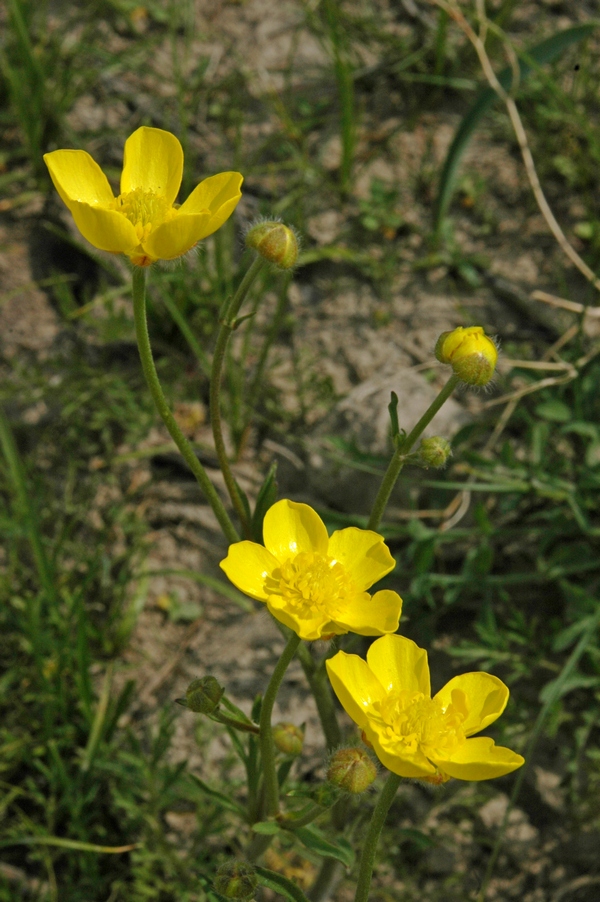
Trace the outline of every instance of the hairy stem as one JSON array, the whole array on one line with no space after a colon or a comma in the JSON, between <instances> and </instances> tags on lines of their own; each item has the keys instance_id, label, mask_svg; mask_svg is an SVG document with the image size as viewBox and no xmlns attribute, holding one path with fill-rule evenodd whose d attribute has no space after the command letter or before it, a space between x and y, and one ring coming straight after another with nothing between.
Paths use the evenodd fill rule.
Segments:
<instances>
[{"instance_id":1,"label":"hairy stem","mask_svg":"<svg viewBox=\"0 0 600 902\"><path fill-rule=\"evenodd\" d=\"M370 888L377 847L381 831L390 807L392 803L402 778L392 772L384 785L373 813L365 838L360 861L355 902L368 902Z\"/></svg>"},{"instance_id":2,"label":"hairy stem","mask_svg":"<svg viewBox=\"0 0 600 902\"><path fill-rule=\"evenodd\" d=\"M220 406L220 393L225 356L230 337L237 324L236 318L249 290L257 276L266 264L265 260L257 255L244 277L234 296L226 307L220 324L213 358L209 400L211 425L218 459L231 500L239 517L244 535L250 538L250 525L248 515L230 466L224 442Z\"/></svg>"},{"instance_id":3,"label":"hairy stem","mask_svg":"<svg viewBox=\"0 0 600 902\"><path fill-rule=\"evenodd\" d=\"M136 335L142 368L147 384L157 409L172 438L197 480L213 510L224 534L228 541L234 543L239 541L239 536L203 466L198 459L191 445L180 429L168 405L157 374L149 337L146 312L146 292L145 288L146 270L140 267L133 267L133 300Z\"/></svg>"},{"instance_id":4,"label":"hairy stem","mask_svg":"<svg viewBox=\"0 0 600 902\"><path fill-rule=\"evenodd\" d=\"M460 382L460 378L454 374L449 380L409 434L398 444L387 470L384 476L374 503L368 524L368 529L377 530L393 489L404 464L406 457L417 440Z\"/></svg>"}]
</instances>

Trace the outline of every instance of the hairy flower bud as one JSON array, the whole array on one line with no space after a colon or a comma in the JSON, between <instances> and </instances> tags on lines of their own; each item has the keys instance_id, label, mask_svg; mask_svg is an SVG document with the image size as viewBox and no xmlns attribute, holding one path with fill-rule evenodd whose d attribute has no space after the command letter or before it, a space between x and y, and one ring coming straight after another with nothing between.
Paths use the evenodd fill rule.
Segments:
<instances>
[{"instance_id":1,"label":"hairy flower bud","mask_svg":"<svg viewBox=\"0 0 600 902\"><path fill-rule=\"evenodd\" d=\"M486 335L482 327L478 326L472 326L467 328L459 327L452 331L442 333L436 344L435 355L440 362L451 365L454 372L461 380L470 385L479 386L487 385L493 376L498 356L498 352L493 340Z\"/></svg>"},{"instance_id":2,"label":"hairy flower bud","mask_svg":"<svg viewBox=\"0 0 600 902\"><path fill-rule=\"evenodd\" d=\"M290 269L296 264L298 253L298 244L297 239L293 231L282 223L275 221L267 221L258 223L250 228L246 235L246 245L255 250L265 259L283 269Z\"/></svg>"},{"instance_id":3,"label":"hairy flower bud","mask_svg":"<svg viewBox=\"0 0 600 902\"><path fill-rule=\"evenodd\" d=\"M452 452L450 442L444 438L439 436L433 436L433 437L422 439L419 447L417 453L420 462L423 466L428 467L440 468L444 466Z\"/></svg>"},{"instance_id":4,"label":"hairy flower bud","mask_svg":"<svg viewBox=\"0 0 600 902\"><path fill-rule=\"evenodd\" d=\"M372 784L377 775L377 769L371 758L364 750L357 748L339 749L331 758L327 772L327 779L335 785L351 793L362 793Z\"/></svg>"},{"instance_id":5,"label":"hairy flower bud","mask_svg":"<svg viewBox=\"0 0 600 902\"><path fill-rule=\"evenodd\" d=\"M301 728L289 723L283 722L275 725L272 730L273 741L277 749L284 754L295 757L299 756L303 752L304 732Z\"/></svg>"},{"instance_id":6,"label":"hairy flower bud","mask_svg":"<svg viewBox=\"0 0 600 902\"><path fill-rule=\"evenodd\" d=\"M196 679L191 682L186 692L186 703L188 708L196 713L211 714L215 712L224 693L224 689L219 684L215 677L208 675L201 678Z\"/></svg>"},{"instance_id":7,"label":"hairy flower bud","mask_svg":"<svg viewBox=\"0 0 600 902\"><path fill-rule=\"evenodd\" d=\"M226 862L218 868L213 885L216 891L227 898L244 902L249 902L254 898L258 882L254 867L249 863L242 861Z\"/></svg>"}]
</instances>

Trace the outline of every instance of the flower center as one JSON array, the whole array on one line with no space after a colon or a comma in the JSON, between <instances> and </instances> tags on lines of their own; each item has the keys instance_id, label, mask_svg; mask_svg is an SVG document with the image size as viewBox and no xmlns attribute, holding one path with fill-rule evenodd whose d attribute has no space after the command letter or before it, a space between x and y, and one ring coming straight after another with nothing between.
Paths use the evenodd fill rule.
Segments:
<instances>
[{"instance_id":1,"label":"flower center","mask_svg":"<svg viewBox=\"0 0 600 902\"><path fill-rule=\"evenodd\" d=\"M426 755L440 751L451 752L466 740L462 727L463 715L452 703L445 710L441 704L419 692L400 690L380 702L376 702L373 706L375 717L382 722L380 726L383 738L393 745L401 744L407 752L414 753L419 749Z\"/></svg>"},{"instance_id":2,"label":"flower center","mask_svg":"<svg viewBox=\"0 0 600 902\"><path fill-rule=\"evenodd\" d=\"M153 192L141 188L137 188L132 191L119 195L109 207L121 213L134 225L138 239L142 243L153 229L165 222L171 220L177 213L176 209L168 204L164 197Z\"/></svg>"},{"instance_id":3,"label":"flower center","mask_svg":"<svg viewBox=\"0 0 600 902\"><path fill-rule=\"evenodd\" d=\"M266 579L265 589L268 594L280 596L293 607L296 615L300 617L312 618L318 613L322 613L332 620L335 616L349 591L349 581L343 565L334 559L315 552L302 552L287 560Z\"/></svg>"}]
</instances>

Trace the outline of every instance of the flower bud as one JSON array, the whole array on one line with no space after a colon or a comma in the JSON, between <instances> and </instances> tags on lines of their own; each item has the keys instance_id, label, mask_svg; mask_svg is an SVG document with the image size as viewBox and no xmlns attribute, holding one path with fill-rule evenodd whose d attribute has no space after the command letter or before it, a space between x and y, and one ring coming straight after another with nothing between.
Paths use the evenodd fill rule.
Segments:
<instances>
[{"instance_id":1,"label":"flower bud","mask_svg":"<svg viewBox=\"0 0 600 902\"><path fill-rule=\"evenodd\" d=\"M186 704L189 709L196 713L211 714L215 712L224 693L224 689L219 684L215 677L208 675L201 678L196 679L191 682L186 692Z\"/></svg>"},{"instance_id":2,"label":"flower bud","mask_svg":"<svg viewBox=\"0 0 600 902\"><path fill-rule=\"evenodd\" d=\"M272 730L273 741L277 749L284 754L295 757L299 756L302 752L304 739L304 731L293 724L282 722L274 726Z\"/></svg>"},{"instance_id":3,"label":"flower bud","mask_svg":"<svg viewBox=\"0 0 600 902\"><path fill-rule=\"evenodd\" d=\"M438 436L422 439L417 454L420 462L423 466L428 467L440 468L444 466L452 452L450 443L445 438Z\"/></svg>"},{"instance_id":4,"label":"flower bud","mask_svg":"<svg viewBox=\"0 0 600 902\"><path fill-rule=\"evenodd\" d=\"M213 885L215 891L229 899L238 900L242 902L249 902L254 898L258 883L254 867L249 863L242 861L226 862L218 868Z\"/></svg>"},{"instance_id":5,"label":"flower bud","mask_svg":"<svg viewBox=\"0 0 600 902\"><path fill-rule=\"evenodd\" d=\"M298 243L294 232L282 223L276 221L258 222L250 228L246 235L246 245L255 250L265 259L283 269L290 269L296 264L298 253Z\"/></svg>"},{"instance_id":6,"label":"flower bud","mask_svg":"<svg viewBox=\"0 0 600 902\"><path fill-rule=\"evenodd\" d=\"M442 333L436 344L435 355L440 362L451 365L454 372L463 381L470 385L479 386L486 385L492 379L498 356L498 352L493 340L486 335L482 327L478 326L472 326L467 328L459 327L452 331Z\"/></svg>"},{"instance_id":7,"label":"flower bud","mask_svg":"<svg viewBox=\"0 0 600 902\"><path fill-rule=\"evenodd\" d=\"M371 758L364 750L357 748L348 748L337 751L331 758L327 772L327 779L332 783L350 793L360 793L366 790L373 782L377 775L377 769Z\"/></svg>"}]
</instances>

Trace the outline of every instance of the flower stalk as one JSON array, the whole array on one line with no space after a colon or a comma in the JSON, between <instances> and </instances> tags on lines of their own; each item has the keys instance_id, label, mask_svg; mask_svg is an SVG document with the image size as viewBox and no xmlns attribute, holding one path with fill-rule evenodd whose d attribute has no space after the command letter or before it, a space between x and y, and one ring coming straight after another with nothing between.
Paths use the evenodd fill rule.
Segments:
<instances>
[{"instance_id":1,"label":"flower stalk","mask_svg":"<svg viewBox=\"0 0 600 902\"><path fill-rule=\"evenodd\" d=\"M225 356L230 337L237 324L237 317L243 303L253 283L267 263L261 256L257 255L244 277L234 296L226 305L219 329L213 357L209 397L210 417L216 452L228 492L241 524L243 535L250 537L250 524L248 514L229 463L223 436L220 406L220 393Z\"/></svg>"},{"instance_id":2,"label":"flower stalk","mask_svg":"<svg viewBox=\"0 0 600 902\"><path fill-rule=\"evenodd\" d=\"M376 530L384 513L392 491L401 472L407 457L415 443L461 381L459 376L453 374L429 407L408 435L399 441L382 481L372 508L367 529Z\"/></svg>"},{"instance_id":3,"label":"flower stalk","mask_svg":"<svg viewBox=\"0 0 600 902\"><path fill-rule=\"evenodd\" d=\"M239 536L217 492L189 442L179 427L168 405L157 374L149 337L146 310L146 269L139 267L134 267L132 276L133 280L133 301L136 336L142 368L147 384L157 409L172 438L197 480L214 512L226 538L231 542L239 542Z\"/></svg>"},{"instance_id":4,"label":"flower stalk","mask_svg":"<svg viewBox=\"0 0 600 902\"><path fill-rule=\"evenodd\" d=\"M377 847L382 828L402 778L394 773L390 773L387 780L382 789L367 830L361 856L355 898L355 902L368 902L371 882Z\"/></svg>"}]
</instances>

